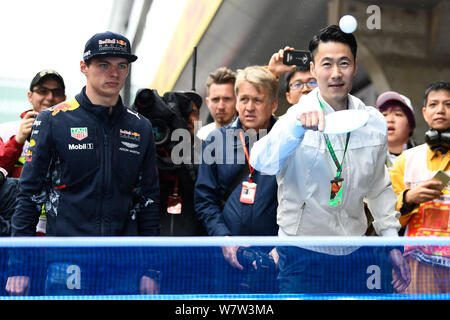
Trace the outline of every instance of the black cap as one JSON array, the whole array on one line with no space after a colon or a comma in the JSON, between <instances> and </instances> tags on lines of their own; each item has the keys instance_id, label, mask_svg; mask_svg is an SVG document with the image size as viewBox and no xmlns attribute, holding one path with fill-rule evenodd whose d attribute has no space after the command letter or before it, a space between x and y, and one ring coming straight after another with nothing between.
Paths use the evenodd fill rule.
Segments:
<instances>
[{"instance_id":1,"label":"black cap","mask_svg":"<svg viewBox=\"0 0 450 320\"><path fill-rule=\"evenodd\" d=\"M200 109L202 105L203 100L202 99L202 98L197 92L193 91L181 91L181 93L187 96L190 100L194 102L198 109Z\"/></svg>"},{"instance_id":2,"label":"black cap","mask_svg":"<svg viewBox=\"0 0 450 320\"><path fill-rule=\"evenodd\" d=\"M94 57L99 56L114 56L126 58L129 62L133 62L137 60L137 56L131 53L131 46L130 42L127 38L119 34L108 31L103 33L98 33L91 37L86 43L84 52L83 57L84 61L87 61Z\"/></svg>"},{"instance_id":3,"label":"black cap","mask_svg":"<svg viewBox=\"0 0 450 320\"><path fill-rule=\"evenodd\" d=\"M169 109L172 109L174 107L181 112L181 113L186 119L189 115L193 110L193 104L195 104L199 110L202 103L202 99L200 95L193 91L169 91L164 94L162 98L165 103L169 106Z\"/></svg>"},{"instance_id":4,"label":"black cap","mask_svg":"<svg viewBox=\"0 0 450 320\"><path fill-rule=\"evenodd\" d=\"M53 70L47 69L39 72L35 75L30 84L30 91L33 91L33 88L45 79L51 78L57 81L60 85L63 91L65 91L65 86L64 81L61 75L55 71Z\"/></svg>"}]
</instances>

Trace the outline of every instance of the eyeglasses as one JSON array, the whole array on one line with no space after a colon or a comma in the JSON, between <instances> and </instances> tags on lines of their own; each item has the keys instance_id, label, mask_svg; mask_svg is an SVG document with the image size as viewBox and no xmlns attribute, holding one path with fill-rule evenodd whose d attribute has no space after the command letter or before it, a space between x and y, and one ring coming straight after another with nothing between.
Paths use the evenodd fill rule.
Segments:
<instances>
[{"instance_id":1,"label":"eyeglasses","mask_svg":"<svg viewBox=\"0 0 450 320\"><path fill-rule=\"evenodd\" d=\"M51 91L54 97L61 97L64 95L64 91L62 89L58 88L51 89L46 87L40 86L33 90L33 92L43 96L47 96Z\"/></svg>"},{"instance_id":2,"label":"eyeglasses","mask_svg":"<svg viewBox=\"0 0 450 320\"><path fill-rule=\"evenodd\" d=\"M290 87L295 90L300 90L305 86L311 89L317 87L317 85L318 85L316 81L310 81L306 83L298 82L297 82L290 84Z\"/></svg>"}]
</instances>

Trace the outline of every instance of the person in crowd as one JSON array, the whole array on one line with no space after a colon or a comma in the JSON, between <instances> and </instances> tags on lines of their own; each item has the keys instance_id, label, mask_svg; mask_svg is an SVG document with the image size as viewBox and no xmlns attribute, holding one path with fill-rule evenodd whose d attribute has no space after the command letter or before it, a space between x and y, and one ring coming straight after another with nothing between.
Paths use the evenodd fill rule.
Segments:
<instances>
[{"instance_id":1,"label":"person in crowd","mask_svg":"<svg viewBox=\"0 0 450 320\"><path fill-rule=\"evenodd\" d=\"M388 168L391 168L397 156L405 150L413 147L416 145L412 137L415 127L415 114L414 109L409 98L394 91L387 91L378 96L376 103L376 107L383 115L387 123L388 131L388 154L386 162Z\"/></svg>"},{"instance_id":2,"label":"person in crowd","mask_svg":"<svg viewBox=\"0 0 450 320\"><path fill-rule=\"evenodd\" d=\"M270 175L276 174L278 183L278 206L277 219L280 237L299 236L363 236L367 227L367 220L364 211L364 199L375 218L373 225L378 234L385 236L398 236L397 232L400 227L398 214L395 210L395 195L385 163L387 150L386 123L382 116L375 108L366 106L361 100L349 94L357 69L357 43L354 35L343 33L337 25L324 27L310 42L309 50L312 54L311 71L319 86L300 99L299 103L291 107L266 136L255 143L250 156L250 163L254 169ZM277 248L279 255L279 269L280 291L285 293L300 292L366 292L372 289L367 284L367 267L374 264L380 265L380 259L370 254L371 249L366 247L282 246ZM322 132L325 127L325 115L344 110L360 110L368 113L368 122L359 129L345 134L327 135ZM392 275L393 287L379 289L404 291L411 279L400 250L395 248L389 252L393 269L385 270L383 275Z\"/></svg>"},{"instance_id":3,"label":"person in crowd","mask_svg":"<svg viewBox=\"0 0 450 320\"><path fill-rule=\"evenodd\" d=\"M425 134L425 143L405 151L395 160L391 173L392 183L397 196L397 210L401 213L400 222L406 229L405 235L409 237L423 236L446 237L450 236L449 227L449 219L450 189L448 185L450 170L450 83L445 81L438 81L430 85L426 90L422 114L430 129ZM405 246L405 255L411 271L412 279L410 286L404 292L414 294L437 294L450 292L450 248L446 246Z\"/></svg>"},{"instance_id":4,"label":"person in crowd","mask_svg":"<svg viewBox=\"0 0 450 320\"><path fill-rule=\"evenodd\" d=\"M194 142L194 136L196 125L199 119L199 112L203 102L202 98L197 92L193 91L170 91L166 92L162 98L169 106L169 108L174 108L176 105L176 108L180 114L184 121L184 123L190 134L191 138L191 144L195 143Z\"/></svg>"},{"instance_id":5,"label":"person in crowd","mask_svg":"<svg viewBox=\"0 0 450 320\"><path fill-rule=\"evenodd\" d=\"M410 101L407 97L391 90L378 96L376 103L376 108L382 113L386 120L388 133L387 137L388 141L388 151L386 160L386 164L389 170L392 166L397 156L405 150L415 146L415 143L412 137L415 126L415 113ZM373 227L373 217L367 207L365 204L365 210L368 221L368 228L365 235L372 236L376 236L377 235ZM404 235L404 228L402 227L399 231L399 235Z\"/></svg>"},{"instance_id":6,"label":"person in crowd","mask_svg":"<svg viewBox=\"0 0 450 320\"><path fill-rule=\"evenodd\" d=\"M202 105L203 101L200 95L194 91L167 91L161 98L156 90L144 89L137 93L134 105L135 109L154 124L157 166L159 175L160 193L160 236L206 236L205 228L196 215L194 208L194 187L197 177L198 165L195 161L195 146L199 141L194 134L199 116L199 110ZM188 294L209 293L207 277L198 277L198 271L203 261L195 258L199 251L199 249L188 247L166 249L162 257L164 261L160 265L159 289L161 294ZM184 261L181 269L179 261Z\"/></svg>"},{"instance_id":7,"label":"person in crowd","mask_svg":"<svg viewBox=\"0 0 450 320\"><path fill-rule=\"evenodd\" d=\"M312 91L317 86L317 82L315 78L311 73L309 64L303 66L287 65L283 64L284 51L294 50L294 47L285 47L272 55L267 68L279 79L284 74L286 75L285 80L286 85L285 92L286 99L290 105L297 104L302 95L305 95Z\"/></svg>"},{"instance_id":8,"label":"person in crowd","mask_svg":"<svg viewBox=\"0 0 450 320\"><path fill-rule=\"evenodd\" d=\"M195 186L194 199L196 213L205 226L209 236L268 236L277 234L276 214L277 202L276 196L277 186L275 176L264 175L249 165L248 158L253 142L270 130L277 119L271 115L277 109L278 103L277 97L278 83L277 78L265 68L260 66L249 66L242 70L238 70L235 85L235 92L237 99L236 108L239 116L230 125L213 130L208 141L203 142L203 160L199 167L198 179ZM227 292L241 292L241 290L266 291L274 290L275 272L273 267L265 281L253 281L250 285L247 280L250 274L254 271L253 267L247 268L245 258L253 254L241 255L243 251L252 249L235 246L223 246L221 254L221 261L226 260L225 266L229 271L220 270L218 277L225 282L224 286L242 285L237 287L228 287ZM278 259L276 252L273 248L255 248L254 255L262 255L272 262L272 268ZM233 281L231 274L238 270L238 280ZM265 289L256 285L266 285ZM244 261L238 257L244 256Z\"/></svg>"},{"instance_id":9,"label":"person in crowd","mask_svg":"<svg viewBox=\"0 0 450 320\"><path fill-rule=\"evenodd\" d=\"M32 126L30 144L20 180L18 203L12 219L12 236L33 236L40 213L38 209L45 203L47 220L46 232L50 236L119 236L130 235L153 236L159 234L159 192L158 175L155 163L155 149L152 126L149 121L123 104L120 94L128 75L130 66L137 58L131 51L131 44L125 36L111 32L94 34L86 43L80 70L86 78L86 86L73 98L39 113ZM11 267L5 290L12 295L25 295L30 284L29 276L20 272L29 261L24 250L10 256ZM141 293L154 293L159 289L151 276L143 275L140 282ZM62 264L49 270L48 281L61 274L58 270L66 267ZM93 280L86 285L87 292L92 292L99 283ZM76 286L68 289L86 289ZM133 277L128 274L130 283Z\"/></svg>"},{"instance_id":10,"label":"person in crowd","mask_svg":"<svg viewBox=\"0 0 450 320\"><path fill-rule=\"evenodd\" d=\"M189 132L190 140L191 157L188 162L176 165L172 162L166 165L161 164L158 168L160 183L160 210L161 228L160 235L165 236L205 236L206 232L203 225L198 219L195 213L194 206L194 186L197 178L198 166L194 161L194 144L195 140L194 130L199 118L199 110L203 101L200 95L193 91L181 91L177 92L169 92L165 93L163 98L169 104L175 105L180 114L180 119ZM165 150L169 153L173 150Z\"/></svg>"},{"instance_id":11,"label":"person in crowd","mask_svg":"<svg viewBox=\"0 0 450 320\"><path fill-rule=\"evenodd\" d=\"M61 75L54 70L46 69L38 72L33 78L30 84L28 95L28 100L33 108L21 113L19 121L13 121L0 124L0 167L4 168L8 173L10 180L7 185L14 183L14 178L19 178L22 171L23 165L28 155L28 151L30 144L30 138L32 125L37 115L42 111L62 102L66 99L64 81ZM45 235L46 221L45 211L43 208L36 230L36 235Z\"/></svg>"},{"instance_id":12,"label":"person in crowd","mask_svg":"<svg viewBox=\"0 0 450 320\"><path fill-rule=\"evenodd\" d=\"M234 88L236 77L235 73L231 70L225 67L221 67L210 73L207 79L206 84L207 93L206 102L211 115L214 121L200 128L197 133L197 137L202 140L206 139L211 131L217 128L225 126L231 123L231 122L236 116L236 98Z\"/></svg>"},{"instance_id":13,"label":"person in crowd","mask_svg":"<svg viewBox=\"0 0 450 320\"><path fill-rule=\"evenodd\" d=\"M194 144L195 130L195 126L196 124L199 120L200 109L202 105L203 101L203 100L199 94L194 91L187 91L183 93L189 98L189 99L192 103L192 108L185 119L187 127L191 136L191 142L192 146Z\"/></svg>"},{"instance_id":14,"label":"person in crowd","mask_svg":"<svg viewBox=\"0 0 450 320\"><path fill-rule=\"evenodd\" d=\"M21 113L19 121L8 122L0 124L0 166L7 170L9 177L19 178L26 158L30 142L29 141L32 125L35 119L40 112L66 100L65 91L65 85L62 76L57 72L53 70L41 70L33 78L30 84L28 95L28 100L33 108Z\"/></svg>"}]
</instances>

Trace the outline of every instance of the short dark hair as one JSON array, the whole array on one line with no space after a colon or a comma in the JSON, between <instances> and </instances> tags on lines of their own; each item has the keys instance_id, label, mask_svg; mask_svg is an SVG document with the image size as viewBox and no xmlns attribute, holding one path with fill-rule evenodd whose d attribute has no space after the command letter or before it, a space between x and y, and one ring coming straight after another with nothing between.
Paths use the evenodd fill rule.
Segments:
<instances>
[{"instance_id":1,"label":"short dark hair","mask_svg":"<svg viewBox=\"0 0 450 320\"><path fill-rule=\"evenodd\" d=\"M285 78L286 84L286 93L289 92L290 92L290 88L289 83L293 75L298 72L305 72L310 71L310 65L308 64L309 65L295 66L297 67L293 70L295 71L288 72L286 75L286 80Z\"/></svg>"},{"instance_id":2,"label":"short dark hair","mask_svg":"<svg viewBox=\"0 0 450 320\"><path fill-rule=\"evenodd\" d=\"M320 42L338 42L346 44L349 46L354 58L356 59L357 49L357 43L355 38L353 34L349 33L345 33L341 30L339 26L335 25L331 25L321 29L318 35L315 35L312 39L309 44L309 50L311 53L313 61L316 53L317 53L317 49Z\"/></svg>"},{"instance_id":3,"label":"short dark hair","mask_svg":"<svg viewBox=\"0 0 450 320\"><path fill-rule=\"evenodd\" d=\"M380 112L383 112L392 108L400 107L402 111L406 117L408 121L409 128L411 129L410 134L411 137L415 128L415 116L412 110L406 105L398 100L389 100L384 103L378 108Z\"/></svg>"},{"instance_id":4,"label":"short dark hair","mask_svg":"<svg viewBox=\"0 0 450 320\"><path fill-rule=\"evenodd\" d=\"M439 82L435 82L429 85L425 92L424 99L424 107L426 107L429 93L433 91L445 90L450 91L450 82L442 81L437 81Z\"/></svg>"}]
</instances>

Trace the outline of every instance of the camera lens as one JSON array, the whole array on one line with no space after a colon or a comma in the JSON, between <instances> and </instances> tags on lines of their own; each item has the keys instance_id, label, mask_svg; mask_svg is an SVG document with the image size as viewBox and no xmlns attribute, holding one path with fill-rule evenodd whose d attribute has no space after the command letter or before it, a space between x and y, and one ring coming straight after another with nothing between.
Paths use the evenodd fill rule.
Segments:
<instances>
[{"instance_id":1,"label":"camera lens","mask_svg":"<svg viewBox=\"0 0 450 320\"><path fill-rule=\"evenodd\" d=\"M159 119L152 119L151 122L152 124L155 143L156 146L163 145L169 138L170 132L169 128L165 122Z\"/></svg>"}]
</instances>

